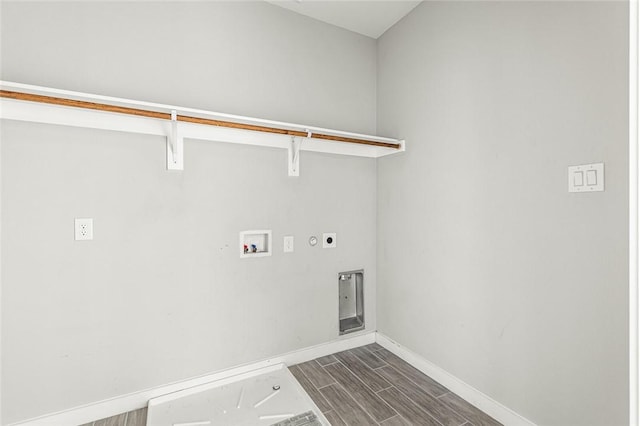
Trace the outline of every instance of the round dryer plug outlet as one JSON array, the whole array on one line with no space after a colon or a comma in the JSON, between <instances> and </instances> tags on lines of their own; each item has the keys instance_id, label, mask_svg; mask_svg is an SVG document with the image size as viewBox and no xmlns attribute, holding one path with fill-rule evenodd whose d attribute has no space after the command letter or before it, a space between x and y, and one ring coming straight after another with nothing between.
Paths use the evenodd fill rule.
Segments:
<instances>
[{"instance_id":1,"label":"round dryer plug outlet","mask_svg":"<svg viewBox=\"0 0 640 426\"><path fill-rule=\"evenodd\" d=\"M336 233L323 233L323 248L336 248L337 246L337 240Z\"/></svg>"}]
</instances>

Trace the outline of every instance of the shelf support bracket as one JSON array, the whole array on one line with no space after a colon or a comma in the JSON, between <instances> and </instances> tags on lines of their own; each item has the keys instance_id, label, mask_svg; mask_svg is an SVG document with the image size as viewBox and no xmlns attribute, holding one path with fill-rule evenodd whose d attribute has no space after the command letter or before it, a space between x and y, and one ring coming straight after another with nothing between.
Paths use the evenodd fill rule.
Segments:
<instances>
[{"instance_id":1,"label":"shelf support bracket","mask_svg":"<svg viewBox=\"0 0 640 426\"><path fill-rule=\"evenodd\" d=\"M302 140L297 140L295 136L292 136L290 144L288 146L288 176L295 177L299 176L299 153Z\"/></svg>"},{"instance_id":2,"label":"shelf support bracket","mask_svg":"<svg viewBox=\"0 0 640 426\"><path fill-rule=\"evenodd\" d=\"M179 124L177 120L177 112L174 110L171 111L171 125L169 133L167 137L167 170L184 170L183 157L183 153L184 147L183 138Z\"/></svg>"},{"instance_id":3,"label":"shelf support bracket","mask_svg":"<svg viewBox=\"0 0 640 426\"><path fill-rule=\"evenodd\" d=\"M303 140L302 138L297 138L292 135L291 142L288 147L288 176L293 177L299 176L300 158L300 150ZM308 140L312 136L312 132L308 129L304 129L307 133L306 139Z\"/></svg>"}]
</instances>

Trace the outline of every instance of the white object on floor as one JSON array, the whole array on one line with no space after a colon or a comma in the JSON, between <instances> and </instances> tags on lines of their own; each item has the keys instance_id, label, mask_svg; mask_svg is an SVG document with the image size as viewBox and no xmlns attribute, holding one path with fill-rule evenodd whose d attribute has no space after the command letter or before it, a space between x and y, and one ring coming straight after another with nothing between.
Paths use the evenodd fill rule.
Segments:
<instances>
[{"instance_id":1,"label":"white object on floor","mask_svg":"<svg viewBox=\"0 0 640 426\"><path fill-rule=\"evenodd\" d=\"M312 360L327 355L365 345L375 342L375 332L363 331L346 337L342 336L335 340L277 355L269 358L219 371L173 383L163 385L153 388L119 396L90 404L13 423L7 426L41 426L76 425L90 423L95 420L113 416L121 413L138 409L147 405L150 400L175 392L181 391L249 372L283 363L287 365L292 365Z\"/></svg>"},{"instance_id":2,"label":"white object on floor","mask_svg":"<svg viewBox=\"0 0 640 426\"><path fill-rule=\"evenodd\" d=\"M313 411L322 425L330 424L283 363L198 386L155 398L149 401L147 425L160 426L213 425L230 425L245 426L270 425L309 411Z\"/></svg>"}]
</instances>

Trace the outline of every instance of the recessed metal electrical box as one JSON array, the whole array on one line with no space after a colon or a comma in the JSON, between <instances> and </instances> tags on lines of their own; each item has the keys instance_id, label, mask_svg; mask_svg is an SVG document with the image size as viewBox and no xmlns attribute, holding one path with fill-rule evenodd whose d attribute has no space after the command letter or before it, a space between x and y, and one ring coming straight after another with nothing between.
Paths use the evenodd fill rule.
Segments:
<instances>
[{"instance_id":1,"label":"recessed metal electrical box","mask_svg":"<svg viewBox=\"0 0 640 426\"><path fill-rule=\"evenodd\" d=\"M363 292L364 282L364 273L362 269L357 271L343 272L338 275L339 295L339 329L340 335L364 329L365 325L364 310L364 296Z\"/></svg>"}]
</instances>

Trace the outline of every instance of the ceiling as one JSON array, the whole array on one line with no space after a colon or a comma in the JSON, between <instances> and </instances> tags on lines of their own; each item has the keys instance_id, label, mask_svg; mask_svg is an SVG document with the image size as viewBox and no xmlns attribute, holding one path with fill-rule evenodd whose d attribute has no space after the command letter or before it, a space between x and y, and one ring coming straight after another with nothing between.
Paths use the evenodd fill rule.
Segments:
<instances>
[{"instance_id":1,"label":"ceiling","mask_svg":"<svg viewBox=\"0 0 640 426\"><path fill-rule=\"evenodd\" d=\"M376 39L392 26L406 15L422 1L420 0L328 0L264 0L270 3L309 17Z\"/></svg>"}]
</instances>

